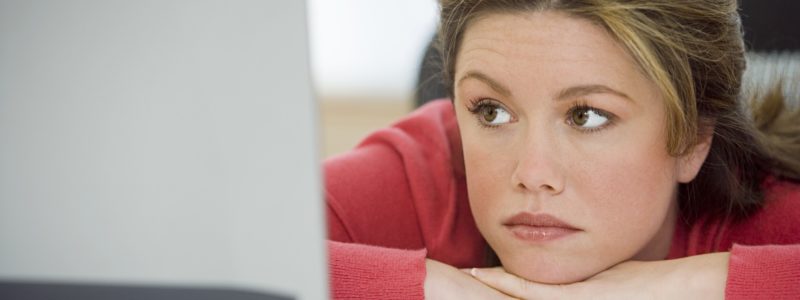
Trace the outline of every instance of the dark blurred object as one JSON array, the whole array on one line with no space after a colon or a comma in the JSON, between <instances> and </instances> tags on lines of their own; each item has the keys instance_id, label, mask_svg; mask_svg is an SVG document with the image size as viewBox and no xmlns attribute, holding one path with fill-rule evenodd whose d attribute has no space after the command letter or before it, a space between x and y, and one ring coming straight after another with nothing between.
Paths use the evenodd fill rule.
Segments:
<instances>
[{"instance_id":1,"label":"dark blurred object","mask_svg":"<svg viewBox=\"0 0 800 300\"><path fill-rule=\"evenodd\" d=\"M428 45L421 64L417 82L417 88L415 92L415 106L418 107L432 100L447 97L448 93L443 81L442 71L443 65L440 53L436 46L438 35L434 35Z\"/></svg>"},{"instance_id":2,"label":"dark blurred object","mask_svg":"<svg viewBox=\"0 0 800 300\"><path fill-rule=\"evenodd\" d=\"M760 53L771 52L796 53L800 48L800 15L800 0L740 0L739 4L745 34L744 38L749 51ZM415 95L415 105L419 106L431 100L447 97L448 93L445 87L441 73L442 63L441 57L434 45L437 37L435 35L429 44L422 61L417 83L417 89ZM770 55L767 59L763 59L767 65L786 66L786 62L797 60L795 55ZM783 79L791 81L793 77L783 75ZM792 66L789 71L794 71L794 66ZM762 64L759 60L756 64Z\"/></svg>"},{"instance_id":3,"label":"dark blurred object","mask_svg":"<svg viewBox=\"0 0 800 300\"><path fill-rule=\"evenodd\" d=\"M796 0L741 0L739 4L745 35L744 35L748 50L758 52L785 51L796 51L800 50L800 19L798 15L800 11L800 1Z\"/></svg>"}]
</instances>

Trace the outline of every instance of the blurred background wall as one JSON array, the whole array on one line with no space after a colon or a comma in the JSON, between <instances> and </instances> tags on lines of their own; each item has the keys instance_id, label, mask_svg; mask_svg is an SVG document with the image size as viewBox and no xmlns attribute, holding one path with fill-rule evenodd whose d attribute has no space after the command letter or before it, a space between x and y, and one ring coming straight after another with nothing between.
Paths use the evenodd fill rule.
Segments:
<instances>
[{"instance_id":1,"label":"blurred background wall","mask_svg":"<svg viewBox=\"0 0 800 300\"><path fill-rule=\"evenodd\" d=\"M438 17L438 5L436 0L308 0L312 74L320 107L323 142L322 156L326 157L350 149L368 133L389 124L411 110L417 77L424 52L435 30Z\"/></svg>"}]
</instances>

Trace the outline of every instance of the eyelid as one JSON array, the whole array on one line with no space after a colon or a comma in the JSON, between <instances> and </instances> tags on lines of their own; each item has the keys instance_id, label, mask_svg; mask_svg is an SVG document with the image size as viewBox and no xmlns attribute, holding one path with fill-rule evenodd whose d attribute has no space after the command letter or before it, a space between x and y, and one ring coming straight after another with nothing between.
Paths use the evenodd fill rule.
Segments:
<instances>
[{"instance_id":1,"label":"eyelid","mask_svg":"<svg viewBox=\"0 0 800 300\"><path fill-rule=\"evenodd\" d=\"M497 101L490 98L476 98L468 101L467 102L467 108L469 112L475 113L484 105L495 105L505 109L505 107Z\"/></svg>"}]
</instances>

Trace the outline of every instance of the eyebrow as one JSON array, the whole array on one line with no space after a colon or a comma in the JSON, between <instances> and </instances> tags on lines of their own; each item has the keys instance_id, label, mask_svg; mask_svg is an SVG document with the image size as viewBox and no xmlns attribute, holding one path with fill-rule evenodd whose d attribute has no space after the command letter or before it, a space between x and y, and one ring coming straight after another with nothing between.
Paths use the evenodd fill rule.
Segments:
<instances>
[{"instance_id":1,"label":"eyebrow","mask_svg":"<svg viewBox=\"0 0 800 300\"><path fill-rule=\"evenodd\" d=\"M591 94L595 94L602 93L615 95L629 101L633 100L627 94L613 89L607 86L598 84L594 84L592 85L584 85L571 87L560 91L556 97L556 100L564 100L583 96Z\"/></svg>"},{"instance_id":2,"label":"eyebrow","mask_svg":"<svg viewBox=\"0 0 800 300\"><path fill-rule=\"evenodd\" d=\"M469 71L463 76L459 79L457 85L460 86L464 80L469 79L475 79L483 82L491 88L497 92L504 96L509 97L511 94L510 90L501 84L491 78L487 75L478 71Z\"/></svg>"},{"instance_id":3,"label":"eyebrow","mask_svg":"<svg viewBox=\"0 0 800 300\"><path fill-rule=\"evenodd\" d=\"M604 85L598 84L590 84L570 87L563 90L558 93L555 99L559 101L584 96L591 94L610 94L615 95L629 101L633 101L631 97L624 93L616 90ZM457 85L459 86L467 79L475 79L483 82L488 85L497 92L507 97L511 95L510 90L487 75L479 71L469 71L459 79Z\"/></svg>"}]
</instances>

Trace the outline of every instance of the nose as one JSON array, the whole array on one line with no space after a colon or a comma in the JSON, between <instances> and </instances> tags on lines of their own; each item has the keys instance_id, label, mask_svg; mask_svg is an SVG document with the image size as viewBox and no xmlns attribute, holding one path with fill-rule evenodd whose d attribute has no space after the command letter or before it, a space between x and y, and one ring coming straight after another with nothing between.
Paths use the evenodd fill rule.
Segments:
<instances>
[{"instance_id":1,"label":"nose","mask_svg":"<svg viewBox=\"0 0 800 300\"><path fill-rule=\"evenodd\" d=\"M536 136L529 134L521 145L517 155L516 165L512 177L512 184L514 186L533 193L543 193L554 195L561 193L564 189L565 182L563 169L560 163L560 157L564 154L559 151L556 142L542 134Z\"/></svg>"}]
</instances>

